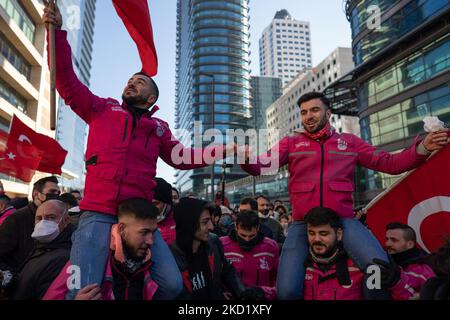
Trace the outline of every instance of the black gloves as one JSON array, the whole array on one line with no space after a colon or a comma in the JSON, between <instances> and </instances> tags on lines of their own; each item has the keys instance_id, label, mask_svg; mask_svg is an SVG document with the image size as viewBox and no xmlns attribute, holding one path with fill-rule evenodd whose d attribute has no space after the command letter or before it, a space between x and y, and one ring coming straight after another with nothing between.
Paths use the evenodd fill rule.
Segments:
<instances>
[{"instance_id":1,"label":"black gloves","mask_svg":"<svg viewBox=\"0 0 450 320\"><path fill-rule=\"evenodd\" d=\"M263 290L259 287L249 287L251 288L247 288L241 293L240 298L242 300L265 300L265 295Z\"/></svg>"},{"instance_id":2,"label":"black gloves","mask_svg":"<svg viewBox=\"0 0 450 320\"><path fill-rule=\"evenodd\" d=\"M379 259L373 259L373 262L380 267L381 273L381 285L382 289L387 289L391 288L396 285L399 280L400 280L401 274L401 270L397 265L393 259L389 255L389 264L384 261Z\"/></svg>"}]
</instances>

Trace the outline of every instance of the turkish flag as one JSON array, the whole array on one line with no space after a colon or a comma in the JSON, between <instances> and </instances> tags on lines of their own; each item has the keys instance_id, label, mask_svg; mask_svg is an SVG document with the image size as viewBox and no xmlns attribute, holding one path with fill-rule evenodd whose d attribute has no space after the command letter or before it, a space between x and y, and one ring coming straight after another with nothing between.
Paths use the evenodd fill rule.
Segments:
<instances>
[{"instance_id":1,"label":"turkish flag","mask_svg":"<svg viewBox=\"0 0 450 320\"><path fill-rule=\"evenodd\" d=\"M31 182L33 176L41 161L44 152L34 146L24 142L12 141L6 132L0 131L0 172L4 173L10 176L15 177L25 182Z\"/></svg>"},{"instance_id":2,"label":"turkish flag","mask_svg":"<svg viewBox=\"0 0 450 320\"><path fill-rule=\"evenodd\" d=\"M404 223L412 227L416 232L418 245L423 249L429 252L435 252L442 244L446 236L450 238L450 144L430 158L427 162L405 177L378 199L369 204L367 212L367 224L379 241L384 245L385 241L385 228L387 224L394 222Z\"/></svg>"},{"instance_id":3,"label":"turkish flag","mask_svg":"<svg viewBox=\"0 0 450 320\"><path fill-rule=\"evenodd\" d=\"M148 75L153 77L157 74L158 60L153 38L153 33L148 3L147 0L113 0L113 4L119 16L122 20L130 35L136 44L142 63L142 71Z\"/></svg>"},{"instance_id":4,"label":"turkish flag","mask_svg":"<svg viewBox=\"0 0 450 320\"><path fill-rule=\"evenodd\" d=\"M27 126L16 116L14 116L12 122L8 141L23 142L35 147L43 152L42 158L37 169L38 171L56 174L62 174L61 168L65 161L67 155L67 151L63 149L57 141L50 137L43 134L36 133L36 132Z\"/></svg>"}]
</instances>

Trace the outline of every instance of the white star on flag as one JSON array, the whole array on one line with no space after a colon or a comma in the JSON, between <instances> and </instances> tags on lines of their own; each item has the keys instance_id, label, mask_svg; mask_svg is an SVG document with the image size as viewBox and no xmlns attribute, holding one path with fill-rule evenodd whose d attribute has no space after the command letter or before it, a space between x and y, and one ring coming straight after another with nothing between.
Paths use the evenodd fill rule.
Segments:
<instances>
[{"instance_id":1,"label":"white star on flag","mask_svg":"<svg viewBox=\"0 0 450 320\"><path fill-rule=\"evenodd\" d=\"M15 160L16 155L11 152L7 154L8 158L11 160Z\"/></svg>"}]
</instances>

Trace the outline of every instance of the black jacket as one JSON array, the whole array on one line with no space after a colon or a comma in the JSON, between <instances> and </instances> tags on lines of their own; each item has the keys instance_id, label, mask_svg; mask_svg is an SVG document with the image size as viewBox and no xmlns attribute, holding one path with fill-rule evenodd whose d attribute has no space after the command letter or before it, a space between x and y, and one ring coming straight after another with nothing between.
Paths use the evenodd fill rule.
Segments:
<instances>
[{"instance_id":1,"label":"black jacket","mask_svg":"<svg viewBox=\"0 0 450 320\"><path fill-rule=\"evenodd\" d=\"M450 300L450 278L433 277L427 280L423 285L421 289L420 296L420 300Z\"/></svg>"},{"instance_id":2,"label":"black jacket","mask_svg":"<svg viewBox=\"0 0 450 320\"><path fill-rule=\"evenodd\" d=\"M37 243L35 248L25 262L23 267L19 274L16 288L13 297L14 300L40 300L45 294L47 290L66 264L70 257L71 244L71 236L75 227L69 224L56 239L49 243Z\"/></svg>"},{"instance_id":3,"label":"black jacket","mask_svg":"<svg viewBox=\"0 0 450 320\"><path fill-rule=\"evenodd\" d=\"M209 239L207 245L207 250L209 259L214 261L213 267L211 296L211 300L225 300L224 294L224 289L231 292L236 298L239 297L245 288L237 274L235 269L226 259L224 255L224 251L221 243L219 239L216 235L210 233ZM184 288L177 300L191 300L192 284L190 284L188 266L186 254L179 248L176 241L174 241L171 247L172 252L183 278Z\"/></svg>"},{"instance_id":4,"label":"black jacket","mask_svg":"<svg viewBox=\"0 0 450 320\"><path fill-rule=\"evenodd\" d=\"M266 226L271 230L273 235L272 238L274 240L281 246L284 242L285 238L282 226L281 225L278 221L274 219L269 217L267 218L261 218L260 216L260 222L262 226Z\"/></svg>"},{"instance_id":5,"label":"black jacket","mask_svg":"<svg viewBox=\"0 0 450 320\"><path fill-rule=\"evenodd\" d=\"M35 224L35 215L37 208L34 203L30 203L25 207L18 210L6 219L0 227L0 270L9 270L14 273L17 273L33 249L35 244L34 239L30 237L34 230Z\"/></svg>"}]
</instances>

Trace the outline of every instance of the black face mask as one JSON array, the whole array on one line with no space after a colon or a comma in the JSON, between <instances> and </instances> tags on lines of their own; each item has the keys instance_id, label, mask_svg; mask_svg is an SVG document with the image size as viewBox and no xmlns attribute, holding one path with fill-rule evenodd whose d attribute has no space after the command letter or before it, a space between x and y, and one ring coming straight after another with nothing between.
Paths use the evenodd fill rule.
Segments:
<instances>
[{"instance_id":1,"label":"black face mask","mask_svg":"<svg viewBox=\"0 0 450 320\"><path fill-rule=\"evenodd\" d=\"M50 200L59 200L60 198L58 194L48 193L46 195L45 193L45 198L44 202Z\"/></svg>"},{"instance_id":2,"label":"black face mask","mask_svg":"<svg viewBox=\"0 0 450 320\"><path fill-rule=\"evenodd\" d=\"M242 249L245 251L251 251L256 245L260 243L262 239L261 234L259 231L258 233L255 237L248 241L245 240L240 237L236 234L236 239L241 249Z\"/></svg>"}]
</instances>

